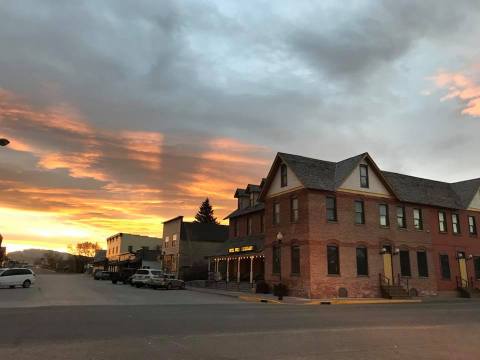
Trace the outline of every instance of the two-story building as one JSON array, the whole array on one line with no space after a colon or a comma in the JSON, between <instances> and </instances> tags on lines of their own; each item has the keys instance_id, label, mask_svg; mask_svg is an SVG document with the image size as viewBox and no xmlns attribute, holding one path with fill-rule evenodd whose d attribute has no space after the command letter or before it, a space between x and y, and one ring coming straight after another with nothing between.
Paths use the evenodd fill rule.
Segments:
<instances>
[{"instance_id":1,"label":"two-story building","mask_svg":"<svg viewBox=\"0 0 480 360\"><path fill-rule=\"evenodd\" d=\"M140 249L153 250L162 250L163 240L160 238L138 235L123 233L119 233L114 235L107 238L107 252L106 256L109 261L116 260L120 255L128 253L132 253Z\"/></svg>"},{"instance_id":2,"label":"two-story building","mask_svg":"<svg viewBox=\"0 0 480 360\"><path fill-rule=\"evenodd\" d=\"M183 220L183 216L178 216L163 223L163 237L164 241L163 254L163 267L166 272L175 273L180 277L188 280L199 278L206 278L208 271L208 265L207 256L214 252L216 248L228 238L228 226L208 223L186 222Z\"/></svg>"},{"instance_id":3,"label":"two-story building","mask_svg":"<svg viewBox=\"0 0 480 360\"><path fill-rule=\"evenodd\" d=\"M265 204L265 233L264 248L266 281L272 283L287 283L291 294L315 298L327 298L340 296L359 297L377 297L386 288L396 286L406 289L413 295L434 295L440 290L452 290L458 286L472 286L480 276L480 247L478 243L476 225L480 207L479 180L450 184L380 170L368 153L363 154L338 162L333 162L280 153L275 158L258 199Z\"/></svg>"}]
</instances>

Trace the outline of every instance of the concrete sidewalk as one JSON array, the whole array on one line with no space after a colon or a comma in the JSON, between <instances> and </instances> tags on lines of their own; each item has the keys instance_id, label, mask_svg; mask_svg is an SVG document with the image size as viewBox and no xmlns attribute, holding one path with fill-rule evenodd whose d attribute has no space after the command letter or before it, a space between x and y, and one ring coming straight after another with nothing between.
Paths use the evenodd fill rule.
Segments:
<instances>
[{"instance_id":1,"label":"concrete sidewalk","mask_svg":"<svg viewBox=\"0 0 480 360\"><path fill-rule=\"evenodd\" d=\"M393 300L381 298L346 298L324 299L312 299L287 296L281 301L275 296L271 294L258 294L234 291L214 289L187 286L188 290L214 294L236 298L237 298L243 301L251 302L277 304L300 305L337 305L360 304L396 304L419 303L423 301L419 299L397 299Z\"/></svg>"}]
</instances>

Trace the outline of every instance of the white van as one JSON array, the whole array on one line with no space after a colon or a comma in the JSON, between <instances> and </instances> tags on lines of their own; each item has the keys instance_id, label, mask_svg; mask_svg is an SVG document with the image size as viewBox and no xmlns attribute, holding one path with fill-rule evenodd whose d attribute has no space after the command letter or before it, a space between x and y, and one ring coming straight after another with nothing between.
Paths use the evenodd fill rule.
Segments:
<instances>
[{"instance_id":1,"label":"white van","mask_svg":"<svg viewBox=\"0 0 480 360\"><path fill-rule=\"evenodd\" d=\"M16 286L21 286L25 288L30 287L35 281L35 274L32 270L24 268L9 268L0 270L0 287L8 287L13 288Z\"/></svg>"}]
</instances>

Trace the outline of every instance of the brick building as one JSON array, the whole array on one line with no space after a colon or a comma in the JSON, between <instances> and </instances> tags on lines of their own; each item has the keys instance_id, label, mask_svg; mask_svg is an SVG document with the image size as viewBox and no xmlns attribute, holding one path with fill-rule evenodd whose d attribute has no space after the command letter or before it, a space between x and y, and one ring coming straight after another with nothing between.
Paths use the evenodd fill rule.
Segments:
<instances>
[{"instance_id":1,"label":"brick building","mask_svg":"<svg viewBox=\"0 0 480 360\"><path fill-rule=\"evenodd\" d=\"M477 237L476 223L480 208L480 179L451 184L382 171L367 153L338 162L323 161L290 154L278 153L259 194L258 203L264 203L264 222L265 232L263 253L265 257L265 280L271 283L287 283L291 294L315 298L346 296L353 297L376 297L395 286L414 295L435 295L439 292L480 286L480 243ZM243 217L230 215L230 234L239 232L246 226Z\"/></svg>"}]
</instances>

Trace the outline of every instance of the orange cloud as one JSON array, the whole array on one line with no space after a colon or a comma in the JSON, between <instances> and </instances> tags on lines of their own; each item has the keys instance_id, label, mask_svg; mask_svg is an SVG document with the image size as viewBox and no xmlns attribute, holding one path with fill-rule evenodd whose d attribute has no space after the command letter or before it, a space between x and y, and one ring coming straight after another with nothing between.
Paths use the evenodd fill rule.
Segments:
<instances>
[{"instance_id":1,"label":"orange cloud","mask_svg":"<svg viewBox=\"0 0 480 360\"><path fill-rule=\"evenodd\" d=\"M480 117L480 85L475 80L464 74L458 73L441 72L433 78L436 85L440 88L448 88L448 93L441 99L444 101L457 98L461 100L465 105L465 107L462 111L462 114L478 117Z\"/></svg>"}]
</instances>

